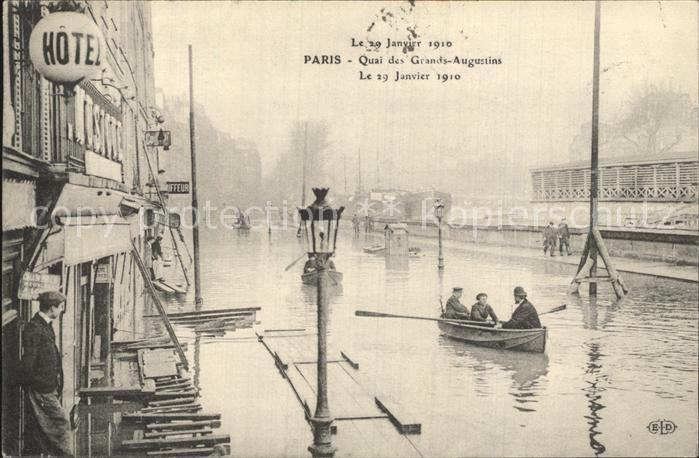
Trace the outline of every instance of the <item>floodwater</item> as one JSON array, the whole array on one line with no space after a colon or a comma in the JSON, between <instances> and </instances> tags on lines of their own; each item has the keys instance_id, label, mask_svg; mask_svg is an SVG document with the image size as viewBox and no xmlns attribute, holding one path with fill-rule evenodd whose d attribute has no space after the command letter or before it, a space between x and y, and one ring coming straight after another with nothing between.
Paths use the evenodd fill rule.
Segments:
<instances>
[{"instance_id":1,"label":"floodwater","mask_svg":"<svg viewBox=\"0 0 699 458\"><path fill-rule=\"evenodd\" d=\"M620 456L624 455L675 456L697 454L697 419L698 293L696 284L625 274L625 282L632 292L622 303L613 303L609 285L601 285L597 302L565 295L574 267L528 259L500 256L451 249L444 253L446 267L441 281L437 273L435 248L423 246L424 257L399 260L366 254L361 249L377 239L348 234L339 236L335 263L344 276L342 288L334 291L330 311L329 338L333 347L346 351L360 365L365 377L375 381L376 390L387 393L422 423L422 435L409 437L424 456ZM179 328L199 385L205 411L222 412L222 432L230 433L233 456L307 456L312 437L300 406L286 381L278 373L270 356L254 336L254 329L229 330L224 337L198 337ZM315 288L300 284L301 261L285 273L284 268L304 251L293 232L239 231L222 229L201 233L203 308L260 307L256 329L316 328ZM566 302L567 310L541 317L550 334L545 354L526 354L474 347L442 337L435 322L353 316L356 309L433 317L438 316L440 294L445 302L453 285L464 287L463 302L470 306L478 292L486 292L500 320L510 318L513 286L523 286L540 313ZM677 429L668 434L650 433L649 423L660 420L673 422ZM169 299L170 310L192 309L192 290L186 298ZM352 454L339 449L336 456ZM421 246L415 237L410 245Z\"/></svg>"}]
</instances>

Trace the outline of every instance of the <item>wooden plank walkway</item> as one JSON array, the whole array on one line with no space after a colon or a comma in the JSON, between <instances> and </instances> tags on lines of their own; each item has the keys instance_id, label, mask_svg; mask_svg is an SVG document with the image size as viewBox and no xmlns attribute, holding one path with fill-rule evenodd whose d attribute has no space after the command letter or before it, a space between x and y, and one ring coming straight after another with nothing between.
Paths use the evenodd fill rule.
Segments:
<instances>
[{"instance_id":1,"label":"wooden plank walkway","mask_svg":"<svg viewBox=\"0 0 699 458\"><path fill-rule=\"evenodd\" d=\"M124 422L140 424L143 429L134 431L133 439L122 440L119 446L120 452L156 456L186 456L209 455L219 446L229 447L230 436L226 434L214 434L214 428L219 428L221 415L217 413L201 413L202 407L198 400L198 391L184 368L180 367L177 355L172 349L150 349L140 348L136 350L140 378L143 385L150 387L150 395L145 406L139 410L125 413L121 417Z\"/></svg>"},{"instance_id":2,"label":"wooden plank walkway","mask_svg":"<svg viewBox=\"0 0 699 458\"><path fill-rule=\"evenodd\" d=\"M363 379L358 362L351 357L351 352L328 349L328 397L330 411L335 419L333 441L342 456L394 456L409 457L422 455L408 435L421 433L420 424L404 413L400 407L388 399L379 399L364 388ZM281 375L288 381L308 419L314 414L316 402L317 374L316 336L301 330L296 331L258 332L258 339L268 351Z\"/></svg>"}]
</instances>

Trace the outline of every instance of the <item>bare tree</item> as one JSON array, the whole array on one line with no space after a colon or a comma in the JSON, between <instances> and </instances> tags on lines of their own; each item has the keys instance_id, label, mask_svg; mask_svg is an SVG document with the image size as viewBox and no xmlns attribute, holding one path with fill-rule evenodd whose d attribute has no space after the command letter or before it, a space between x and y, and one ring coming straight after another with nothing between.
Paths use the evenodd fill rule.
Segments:
<instances>
[{"instance_id":1,"label":"bare tree","mask_svg":"<svg viewBox=\"0 0 699 458\"><path fill-rule=\"evenodd\" d=\"M268 178L269 182L267 187L270 191L270 198L280 201L284 199L300 203L305 163L306 189L307 200L311 198L310 188L315 186L329 185L333 177L328 174L327 166L330 160L329 138L329 127L324 121L309 121L307 122L297 122L291 127L289 149L281 155Z\"/></svg>"},{"instance_id":2,"label":"bare tree","mask_svg":"<svg viewBox=\"0 0 699 458\"><path fill-rule=\"evenodd\" d=\"M692 135L696 133L697 109L693 104L688 94L670 89L659 88L651 85L634 94L628 104L628 109L619 124L619 132L622 137L633 145L640 154L662 154L671 150L687 135Z\"/></svg>"}]
</instances>

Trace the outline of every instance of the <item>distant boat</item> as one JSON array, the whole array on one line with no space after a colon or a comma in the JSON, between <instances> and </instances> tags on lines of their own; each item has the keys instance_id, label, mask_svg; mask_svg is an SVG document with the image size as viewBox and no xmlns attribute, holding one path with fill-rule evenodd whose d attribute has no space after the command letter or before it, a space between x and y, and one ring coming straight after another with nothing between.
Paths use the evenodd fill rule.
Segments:
<instances>
[{"instance_id":1,"label":"distant boat","mask_svg":"<svg viewBox=\"0 0 699 458\"><path fill-rule=\"evenodd\" d=\"M479 346L507 350L538 353L544 353L546 341L546 328L528 329L496 329L491 327L474 325L444 321L439 321L438 325L443 334L450 338Z\"/></svg>"},{"instance_id":2,"label":"distant boat","mask_svg":"<svg viewBox=\"0 0 699 458\"><path fill-rule=\"evenodd\" d=\"M249 215L247 215L238 208L238 216L237 220L233 225L234 228L240 230L248 230L251 228Z\"/></svg>"},{"instance_id":3,"label":"distant boat","mask_svg":"<svg viewBox=\"0 0 699 458\"><path fill-rule=\"evenodd\" d=\"M312 271L301 274L301 278L303 283L309 285L315 285L318 280L318 271ZM330 278L330 283L334 285L342 282L343 278L343 273L332 270L328 271Z\"/></svg>"},{"instance_id":4,"label":"distant boat","mask_svg":"<svg viewBox=\"0 0 699 458\"><path fill-rule=\"evenodd\" d=\"M408 252L409 256L412 257L418 257L422 256L421 249L418 247L409 247Z\"/></svg>"},{"instance_id":5,"label":"distant boat","mask_svg":"<svg viewBox=\"0 0 699 458\"><path fill-rule=\"evenodd\" d=\"M372 254L378 254L382 253L385 249L386 248L382 245L374 245L372 246L364 247L363 250L365 253Z\"/></svg>"},{"instance_id":6,"label":"distant boat","mask_svg":"<svg viewBox=\"0 0 699 458\"><path fill-rule=\"evenodd\" d=\"M155 288L161 292L179 294L184 294L188 291L184 288L179 285L174 285L166 282L162 280L155 280L151 282Z\"/></svg>"}]
</instances>

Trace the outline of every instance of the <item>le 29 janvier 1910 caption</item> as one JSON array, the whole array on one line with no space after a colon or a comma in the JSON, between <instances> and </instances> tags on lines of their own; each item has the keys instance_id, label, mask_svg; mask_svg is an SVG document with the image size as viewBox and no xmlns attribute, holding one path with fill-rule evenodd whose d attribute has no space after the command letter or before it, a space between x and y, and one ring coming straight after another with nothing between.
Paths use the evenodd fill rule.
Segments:
<instances>
[{"instance_id":1,"label":"le 29 janvier 1910 caption","mask_svg":"<svg viewBox=\"0 0 699 458\"><path fill-rule=\"evenodd\" d=\"M352 51L360 52L358 57L348 58L338 54L305 54L302 61L307 65L340 65L344 63L358 66L358 79L362 81L391 82L424 81L451 82L461 80L463 72L479 66L500 66L503 62L500 56L490 56L475 57L464 55L455 49L455 43L449 40L402 40L389 38L378 40L359 39L352 37L349 44Z\"/></svg>"}]
</instances>

